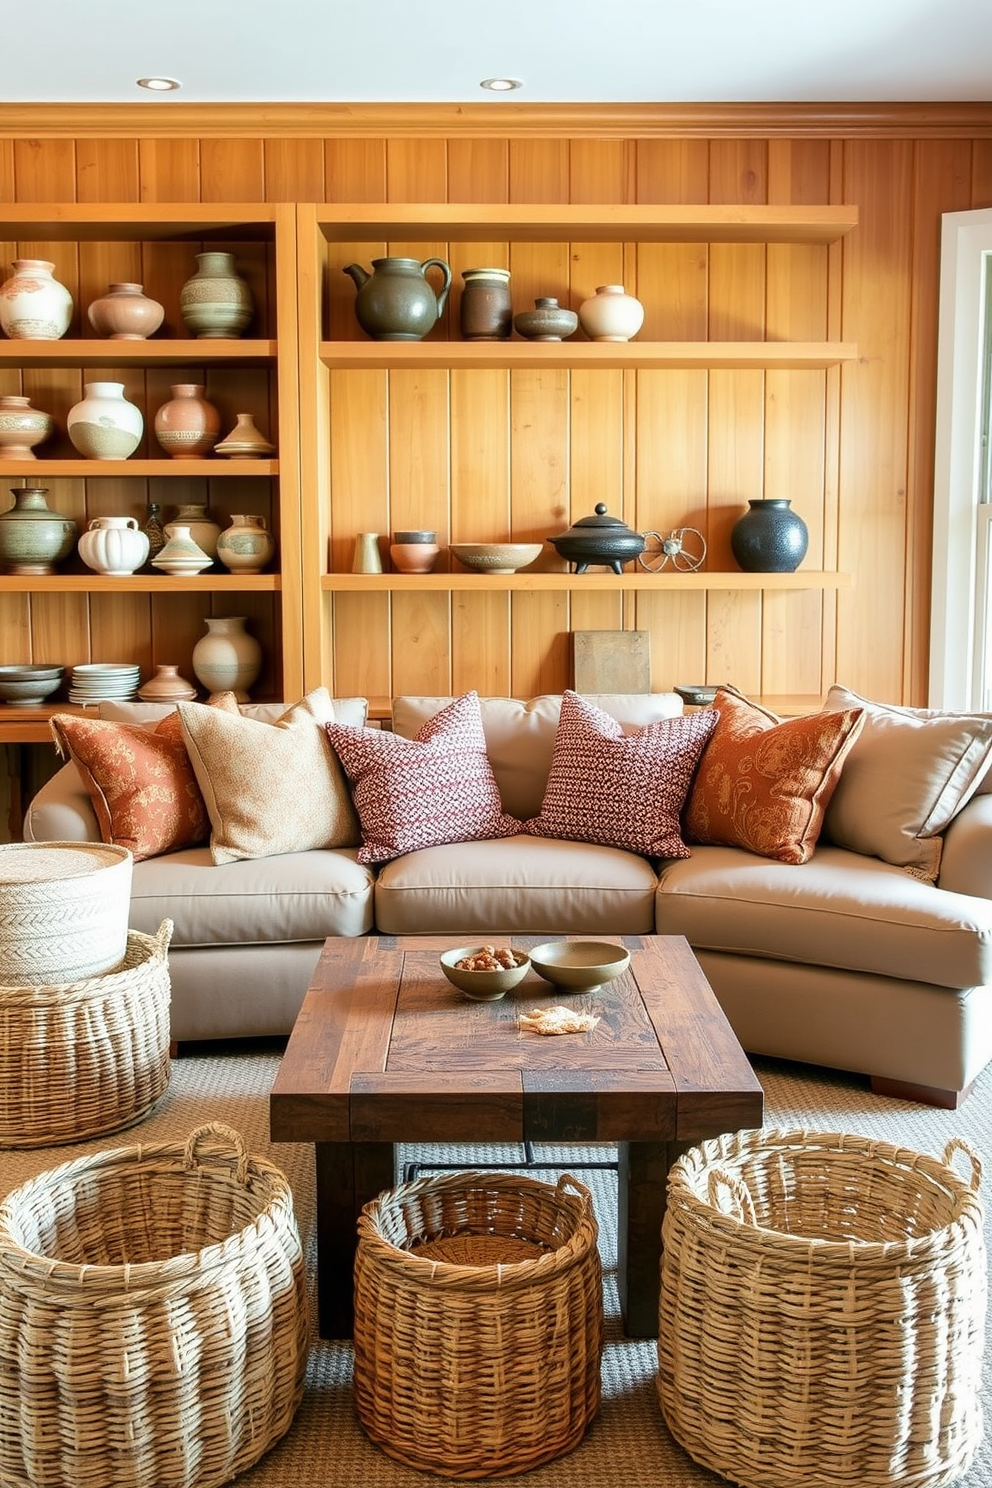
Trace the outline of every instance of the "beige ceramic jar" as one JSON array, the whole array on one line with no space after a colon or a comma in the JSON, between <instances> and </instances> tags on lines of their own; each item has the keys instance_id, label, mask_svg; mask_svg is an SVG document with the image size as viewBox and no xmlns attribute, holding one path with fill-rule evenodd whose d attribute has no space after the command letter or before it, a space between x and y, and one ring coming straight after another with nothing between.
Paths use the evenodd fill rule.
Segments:
<instances>
[{"instance_id":1,"label":"beige ceramic jar","mask_svg":"<svg viewBox=\"0 0 992 1488\"><path fill-rule=\"evenodd\" d=\"M268 531L263 517L256 515L232 515L230 526L221 533L218 539L216 554L220 563L231 572L242 573L256 573L261 571L274 555L275 549L274 539Z\"/></svg>"}]
</instances>

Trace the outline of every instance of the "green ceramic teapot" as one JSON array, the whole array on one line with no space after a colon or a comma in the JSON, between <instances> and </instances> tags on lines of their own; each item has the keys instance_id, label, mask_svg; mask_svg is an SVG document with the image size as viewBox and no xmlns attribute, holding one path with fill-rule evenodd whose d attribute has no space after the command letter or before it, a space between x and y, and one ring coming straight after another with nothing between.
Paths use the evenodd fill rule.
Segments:
<instances>
[{"instance_id":1,"label":"green ceramic teapot","mask_svg":"<svg viewBox=\"0 0 992 1488\"><path fill-rule=\"evenodd\" d=\"M372 260L372 274L356 263L345 266L343 272L351 277L358 291L355 304L356 316L362 329L374 339L405 341L421 340L434 327L444 308L452 280L451 268L443 259L431 258L422 261L405 257L385 257ZM442 273L442 288L436 295L426 277L426 270L433 266Z\"/></svg>"}]
</instances>

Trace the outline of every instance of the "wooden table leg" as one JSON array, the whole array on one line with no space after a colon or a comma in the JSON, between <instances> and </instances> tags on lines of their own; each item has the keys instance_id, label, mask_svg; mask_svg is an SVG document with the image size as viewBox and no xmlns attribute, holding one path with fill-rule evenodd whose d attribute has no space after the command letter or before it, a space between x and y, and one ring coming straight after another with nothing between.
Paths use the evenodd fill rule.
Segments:
<instances>
[{"instance_id":1,"label":"wooden table leg","mask_svg":"<svg viewBox=\"0 0 992 1488\"><path fill-rule=\"evenodd\" d=\"M316 1189L318 1325L321 1338L336 1339L351 1337L353 1330L353 1272L357 1238L356 1222L364 1204L395 1184L395 1159L393 1143L329 1143L317 1142L315 1146Z\"/></svg>"},{"instance_id":2,"label":"wooden table leg","mask_svg":"<svg viewBox=\"0 0 992 1488\"><path fill-rule=\"evenodd\" d=\"M667 1179L670 1165L693 1144L686 1142L618 1143L618 1210L617 1221L618 1283L621 1311L627 1337L657 1337L660 1282L661 1228L667 1202Z\"/></svg>"}]
</instances>

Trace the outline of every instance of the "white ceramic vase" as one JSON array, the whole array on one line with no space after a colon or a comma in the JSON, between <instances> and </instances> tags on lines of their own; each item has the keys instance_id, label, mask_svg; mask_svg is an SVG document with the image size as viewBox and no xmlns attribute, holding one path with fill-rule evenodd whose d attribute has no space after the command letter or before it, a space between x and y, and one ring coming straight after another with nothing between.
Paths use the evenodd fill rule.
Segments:
<instances>
[{"instance_id":1,"label":"white ceramic vase","mask_svg":"<svg viewBox=\"0 0 992 1488\"><path fill-rule=\"evenodd\" d=\"M84 398L70 409L67 418L67 432L74 447L83 457L111 461L127 459L139 445L145 427L141 411L124 397L124 383L100 381L84 384Z\"/></svg>"},{"instance_id":2,"label":"white ceramic vase","mask_svg":"<svg viewBox=\"0 0 992 1488\"><path fill-rule=\"evenodd\" d=\"M597 288L594 295L582 302L578 310L580 326L593 341L624 342L633 338L642 327L644 319L644 307L636 297L627 293L622 285L604 285Z\"/></svg>"},{"instance_id":3,"label":"white ceramic vase","mask_svg":"<svg viewBox=\"0 0 992 1488\"><path fill-rule=\"evenodd\" d=\"M95 572L111 576L124 576L132 574L145 563L149 555L149 538L140 530L136 518L107 516L92 519L87 530L78 540L78 550L82 561Z\"/></svg>"},{"instance_id":4,"label":"white ceramic vase","mask_svg":"<svg viewBox=\"0 0 992 1488\"><path fill-rule=\"evenodd\" d=\"M10 339L56 340L64 336L69 327L73 309L73 299L67 288L53 277L54 263L39 259L20 258L13 261L11 275L0 287L0 327Z\"/></svg>"},{"instance_id":5,"label":"white ceramic vase","mask_svg":"<svg viewBox=\"0 0 992 1488\"><path fill-rule=\"evenodd\" d=\"M262 650L258 641L245 630L246 616L206 618L207 633L193 646L192 667L197 678L213 697L222 692L233 691L238 701L248 701L248 690L257 678L261 668Z\"/></svg>"}]
</instances>

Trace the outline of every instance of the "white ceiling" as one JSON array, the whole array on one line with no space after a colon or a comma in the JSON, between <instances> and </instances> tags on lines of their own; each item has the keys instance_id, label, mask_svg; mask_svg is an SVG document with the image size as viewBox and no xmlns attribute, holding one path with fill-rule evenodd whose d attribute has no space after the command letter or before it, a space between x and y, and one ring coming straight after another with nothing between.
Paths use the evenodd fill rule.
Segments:
<instances>
[{"instance_id":1,"label":"white ceiling","mask_svg":"<svg viewBox=\"0 0 992 1488\"><path fill-rule=\"evenodd\" d=\"M157 111L182 102L457 103L486 101L496 110L509 99L523 103L723 103L992 101L992 0L500 0L500 4L442 0L180 0L23 0L5 5L0 72L0 129L4 102L145 102ZM151 95L135 86L136 78L151 74L172 76L184 84L176 94ZM498 74L522 79L523 89L496 96L479 89L480 79Z\"/></svg>"}]
</instances>

